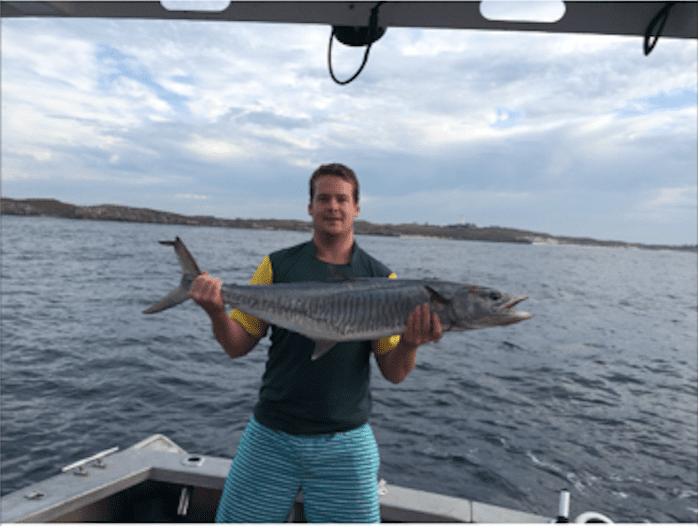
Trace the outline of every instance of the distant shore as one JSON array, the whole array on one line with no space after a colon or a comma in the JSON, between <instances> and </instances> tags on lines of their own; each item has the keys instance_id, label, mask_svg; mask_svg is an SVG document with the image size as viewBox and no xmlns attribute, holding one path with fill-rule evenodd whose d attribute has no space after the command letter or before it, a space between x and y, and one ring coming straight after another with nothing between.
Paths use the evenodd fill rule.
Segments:
<instances>
[{"instance_id":1,"label":"distant shore","mask_svg":"<svg viewBox=\"0 0 698 526\"><path fill-rule=\"evenodd\" d=\"M273 230L312 231L312 225L309 221L274 219L222 219L211 216L189 216L143 208L137 208L108 204L92 206L78 206L51 199L31 199L19 200L2 197L0 209L1 215L56 217L74 219L184 225ZM549 234L496 226L478 227L470 223L441 226L415 223L407 224L375 224L357 219L354 223L355 234L406 237L439 238L462 240L554 245L573 245L660 250L698 251L698 245L654 245L576 237L554 236Z\"/></svg>"}]
</instances>

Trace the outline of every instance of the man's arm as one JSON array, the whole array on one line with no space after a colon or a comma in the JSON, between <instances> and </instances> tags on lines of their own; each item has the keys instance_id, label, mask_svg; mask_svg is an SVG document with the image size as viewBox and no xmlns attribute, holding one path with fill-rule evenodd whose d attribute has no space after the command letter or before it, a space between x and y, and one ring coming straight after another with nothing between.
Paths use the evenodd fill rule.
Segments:
<instances>
[{"instance_id":1,"label":"man's arm","mask_svg":"<svg viewBox=\"0 0 698 526\"><path fill-rule=\"evenodd\" d=\"M254 348L261 338L250 335L238 322L230 318L227 314L221 293L221 281L217 278L211 276L206 272L196 277L188 295L205 310L211 319L213 331L216 338L228 355L232 358L244 356ZM267 332L268 325L260 320L263 335Z\"/></svg>"},{"instance_id":2,"label":"man's arm","mask_svg":"<svg viewBox=\"0 0 698 526\"><path fill-rule=\"evenodd\" d=\"M379 368L384 377L395 384L403 381L415 366L416 360L417 348L424 343L439 341L444 332L437 314L430 312L429 305L425 304L415 308L408 318L406 331L402 334L399 342L394 349L385 354L377 354L378 341L373 341L373 348Z\"/></svg>"}]
</instances>

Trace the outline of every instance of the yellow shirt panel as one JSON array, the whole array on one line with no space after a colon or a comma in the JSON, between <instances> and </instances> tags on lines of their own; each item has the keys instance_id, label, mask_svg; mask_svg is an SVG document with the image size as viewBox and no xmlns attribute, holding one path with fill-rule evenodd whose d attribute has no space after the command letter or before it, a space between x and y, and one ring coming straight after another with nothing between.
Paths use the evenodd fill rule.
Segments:
<instances>
[{"instance_id":1,"label":"yellow shirt panel","mask_svg":"<svg viewBox=\"0 0 698 526\"><path fill-rule=\"evenodd\" d=\"M260 320L254 316L243 312L238 309L234 309L230 314L230 318L236 321L252 336L260 338L265 335L261 327ZM271 284L273 280L272 266L269 257L265 256L250 280L250 284Z\"/></svg>"},{"instance_id":2,"label":"yellow shirt panel","mask_svg":"<svg viewBox=\"0 0 698 526\"><path fill-rule=\"evenodd\" d=\"M401 335L395 335L383 338L378 340L378 343L375 349L375 354L380 355L386 354L392 350L396 347L400 340ZM392 273L388 276L391 280L397 278L396 273Z\"/></svg>"}]
</instances>

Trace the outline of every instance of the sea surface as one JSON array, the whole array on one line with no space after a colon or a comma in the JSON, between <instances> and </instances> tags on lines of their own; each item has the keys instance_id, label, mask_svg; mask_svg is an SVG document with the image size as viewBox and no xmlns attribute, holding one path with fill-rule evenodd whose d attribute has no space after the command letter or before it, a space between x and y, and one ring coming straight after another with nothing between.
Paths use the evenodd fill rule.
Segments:
<instances>
[{"instance_id":1,"label":"sea surface","mask_svg":"<svg viewBox=\"0 0 698 526\"><path fill-rule=\"evenodd\" d=\"M483 285L531 297L520 306L536 317L516 325L445 335L439 343L420 347L416 368L402 384L392 385L373 367L371 423L381 451L380 476L389 483L481 501L548 516L556 515L559 489L571 490L571 517L592 509L620 522L696 522L698 518L698 415L697 257L695 253L357 236L358 244L405 278L437 278ZM1 420L2 494L57 474L61 467L115 445L125 449L153 433L164 433L190 453L231 457L257 398L268 345L266 339L248 356L231 361L214 340L206 314L192 302L150 317L140 313L179 283L180 270L172 249L156 242L180 236L202 267L226 282L246 283L265 254L309 239L309 233L247 230L2 216Z\"/></svg>"}]
</instances>

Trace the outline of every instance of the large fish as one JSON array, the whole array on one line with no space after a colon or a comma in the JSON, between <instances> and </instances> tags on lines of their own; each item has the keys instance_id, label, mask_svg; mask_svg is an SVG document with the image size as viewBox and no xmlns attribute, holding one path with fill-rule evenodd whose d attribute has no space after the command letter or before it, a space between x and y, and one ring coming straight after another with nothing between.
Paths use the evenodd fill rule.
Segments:
<instances>
[{"instance_id":1,"label":"large fish","mask_svg":"<svg viewBox=\"0 0 698 526\"><path fill-rule=\"evenodd\" d=\"M221 291L225 303L277 326L299 333L315 341L316 345L312 358L317 359L328 351L336 342L375 339L403 333L406 329L407 316L419 305L429 303L432 311L438 314L444 331L461 331L514 323L531 318L532 314L511 308L528 296L514 296L485 287L443 281L376 278L341 278L336 282L304 282L263 285L223 285ZM173 246L183 271L180 286L143 313L150 314L164 310L187 300L192 281L202 272L178 236L174 241L161 241L160 243Z\"/></svg>"}]
</instances>

